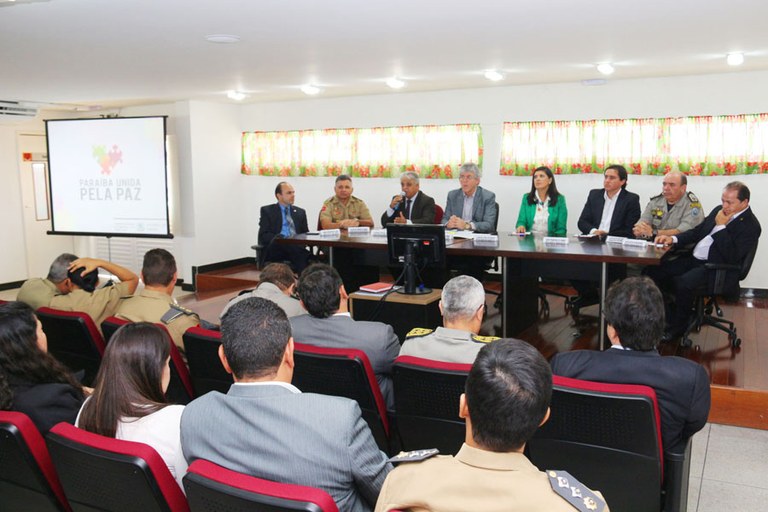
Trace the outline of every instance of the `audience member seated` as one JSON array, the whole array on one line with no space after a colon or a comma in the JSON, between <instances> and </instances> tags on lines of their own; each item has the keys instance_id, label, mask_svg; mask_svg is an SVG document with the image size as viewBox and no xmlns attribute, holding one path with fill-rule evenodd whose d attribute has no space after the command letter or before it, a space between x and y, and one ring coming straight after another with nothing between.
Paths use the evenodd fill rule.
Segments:
<instances>
[{"instance_id":1,"label":"audience member seated","mask_svg":"<svg viewBox=\"0 0 768 512\"><path fill-rule=\"evenodd\" d=\"M681 451L689 437L701 429L706 423L710 407L710 386L708 377L703 367L690 360L674 356L661 356L655 349L662 335L664 323L664 308L661 292L648 277L632 277L616 283L608 291L603 311L607 325L607 334L611 342L611 349L603 351L581 350L557 354L552 360L553 373L560 376L607 383L645 385L653 388L656 392L660 411L663 446L666 451Z\"/></svg>"},{"instance_id":2,"label":"audience member seated","mask_svg":"<svg viewBox=\"0 0 768 512\"><path fill-rule=\"evenodd\" d=\"M201 319L196 314L189 310L178 305L172 295L177 279L177 268L175 258L171 253L164 249L157 248L147 251L144 256L141 277L144 287L139 294L121 301L115 314L117 317L136 322L162 323L167 329L176 345L183 351L183 335L186 330L199 324Z\"/></svg>"},{"instance_id":3,"label":"audience member seated","mask_svg":"<svg viewBox=\"0 0 768 512\"><path fill-rule=\"evenodd\" d=\"M532 175L532 183L531 190L523 195L516 225L518 233L530 232L547 236L566 236L567 226L567 210L565 196L558 192L553 173L549 167L543 166L535 169Z\"/></svg>"},{"instance_id":4,"label":"audience member seated","mask_svg":"<svg viewBox=\"0 0 768 512\"><path fill-rule=\"evenodd\" d=\"M433 224L435 220L435 203L434 199L420 191L419 174L410 170L401 175L400 180L402 193L395 196L381 218L382 226L386 227L388 223L409 224Z\"/></svg>"},{"instance_id":5,"label":"audience member seated","mask_svg":"<svg viewBox=\"0 0 768 512\"><path fill-rule=\"evenodd\" d=\"M146 322L126 324L117 330L108 344L95 382L93 394L84 402L76 423L79 428L107 437L144 443L154 448L163 460L183 491L182 479L187 469L187 464L182 452L180 438L180 419L185 406L168 404L165 396L170 380L170 352L167 333L157 326Z\"/></svg>"},{"instance_id":6,"label":"audience member seated","mask_svg":"<svg viewBox=\"0 0 768 512\"><path fill-rule=\"evenodd\" d=\"M181 429L182 446L188 463L202 458L234 471L274 481L316 487L328 492L336 502L340 511L368 511L372 509L387 473L392 469L385 456L378 448L356 402L343 398L302 392L290 384L294 368L293 343L289 322L283 310L267 299L249 298L232 306L222 320L222 343L219 353L223 367L234 376L234 382L228 393L210 392L190 403L182 414Z\"/></svg>"},{"instance_id":7,"label":"audience member seated","mask_svg":"<svg viewBox=\"0 0 768 512\"><path fill-rule=\"evenodd\" d=\"M83 401L83 388L66 368L47 352L47 338L31 307L23 302L11 302L0 305L0 409L21 412L28 415L44 436L58 422L73 423Z\"/></svg>"},{"instance_id":8,"label":"audience member seated","mask_svg":"<svg viewBox=\"0 0 768 512\"><path fill-rule=\"evenodd\" d=\"M444 362L472 364L479 351L485 344L499 338L490 336L478 336L484 315L486 297L482 284L471 276L458 276L448 281L442 291L439 306L443 319L443 327L439 327L435 330L420 328L413 329L408 333L399 354Z\"/></svg>"},{"instance_id":9,"label":"audience member seated","mask_svg":"<svg viewBox=\"0 0 768 512\"><path fill-rule=\"evenodd\" d=\"M67 253L63 253L56 258L52 263L46 278L31 278L24 282L19 291L17 296L17 300L25 303L36 309L49 306L54 296L59 295L66 295L73 289L72 284L68 276L68 270L69 266L73 261L77 260L77 256Z\"/></svg>"},{"instance_id":10,"label":"audience member seated","mask_svg":"<svg viewBox=\"0 0 768 512\"><path fill-rule=\"evenodd\" d=\"M365 352L371 364L388 409L392 410L394 403L391 376L392 365L400 350L400 343L391 326L385 323L353 320L348 310L348 296L337 271L327 264L313 264L300 275L298 286L298 292L302 306L307 310L308 314L290 318L291 328L296 342L330 348L358 349Z\"/></svg>"},{"instance_id":11,"label":"audience member seated","mask_svg":"<svg viewBox=\"0 0 768 512\"><path fill-rule=\"evenodd\" d=\"M671 171L664 176L663 181L662 193L651 198L640 218L633 228L634 237L652 240L659 235L666 235L673 236L694 228L700 224L704 218L702 206L698 198L691 192L687 192L687 176L679 171Z\"/></svg>"},{"instance_id":12,"label":"audience member seated","mask_svg":"<svg viewBox=\"0 0 768 512\"><path fill-rule=\"evenodd\" d=\"M258 287L253 291L239 295L230 301L224 308L220 315L221 319L233 305L248 298L257 297L273 301L290 317L306 314L306 310L301 305L298 299L293 296L295 291L296 283L296 278L290 267L283 263L270 263L260 272Z\"/></svg>"},{"instance_id":13,"label":"audience member seated","mask_svg":"<svg viewBox=\"0 0 768 512\"><path fill-rule=\"evenodd\" d=\"M295 196L295 191L292 185L283 181L276 186L275 195L278 203L262 206L260 211L258 241L263 248L264 254L264 261L273 261L280 262L285 260L289 261L294 271L299 273L307 266L311 253L304 247L293 245L285 245L272 243L277 238L288 238L298 234L303 234L309 231L305 209L294 206Z\"/></svg>"},{"instance_id":14,"label":"audience member seated","mask_svg":"<svg viewBox=\"0 0 768 512\"><path fill-rule=\"evenodd\" d=\"M438 456L425 459L418 451L399 458L403 461L386 479L376 506L376 512L395 510L429 510L447 512L480 511L484 512L539 511L605 510L601 495L591 491L574 479L555 471L541 472L522 454L526 444L540 425L547 421L552 390L552 373L543 356L529 344L519 340L505 339L492 342L481 349L467 379L465 394L461 394L458 410L459 416L466 419L466 439L456 456ZM413 462L409 462L409 455L414 454Z\"/></svg>"},{"instance_id":15,"label":"audience member seated","mask_svg":"<svg viewBox=\"0 0 768 512\"><path fill-rule=\"evenodd\" d=\"M71 282L72 290L69 294L55 296L50 302L50 307L66 311L77 311L87 313L99 328L104 319L114 314L122 299L133 294L138 284L138 276L130 270L116 264L99 259L87 258L79 258L70 263L68 271L68 277ZM101 288L97 288L99 277L97 268L101 268L114 275L121 281L112 285L108 284Z\"/></svg>"},{"instance_id":16,"label":"audience member seated","mask_svg":"<svg viewBox=\"0 0 768 512\"><path fill-rule=\"evenodd\" d=\"M734 181L726 185L721 197L721 205L712 210L705 220L695 228L675 236L659 235L655 241L668 247L674 245L682 247L693 246L693 250L674 259L665 257L659 266L645 270L659 286L674 281L674 307L664 334L664 341L671 341L681 336L689 324L696 294L705 292L714 288L715 271L706 269L705 263L741 265L748 253L757 245L761 232L761 225L749 206L750 190L743 182ZM725 296L739 296L739 270L733 270L726 273Z\"/></svg>"}]
</instances>

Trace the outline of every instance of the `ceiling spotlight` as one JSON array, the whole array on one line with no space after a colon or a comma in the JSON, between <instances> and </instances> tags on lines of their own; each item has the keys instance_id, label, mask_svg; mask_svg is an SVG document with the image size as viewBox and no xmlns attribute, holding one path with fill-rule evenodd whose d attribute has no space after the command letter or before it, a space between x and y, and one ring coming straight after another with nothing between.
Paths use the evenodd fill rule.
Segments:
<instances>
[{"instance_id":1,"label":"ceiling spotlight","mask_svg":"<svg viewBox=\"0 0 768 512\"><path fill-rule=\"evenodd\" d=\"M744 60L744 54L739 52L740 53L729 53L727 56L727 64L733 66L737 66L743 64Z\"/></svg>"},{"instance_id":2,"label":"ceiling spotlight","mask_svg":"<svg viewBox=\"0 0 768 512\"><path fill-rule=\"evenodd\" d=\"M405 87L406 86L406 82L396 77L392 77L388 79L387 78L386 83L390 88L395 89L400 89Z\"/></svg>"},{"instance_id":3,"label":"ceiling spotlight","mask_svg":"<svg viewBox=\"0 0 768 512\"><path fill-rule=\"evenodd\" d=\"M597 69L601 74L608 75L612 74L615 70L613 66L609 63L602 63L597 65Z\"/></svg>"},{"instance_id":4,"label":"ceiling spotlight","mask_svg":"<svg viewBox=\"0 0 768 512\"><path fill-rule=\"evenodd\" d=\"M498 71L496 70L489 70L484 73L484 77L489 80L494 82L503 80L504 79L504 75Z\"/></svg>"},{"instance_id":5,"label":"ceiling spotlight","mask_svg":"<svg viewBox=\"0 0 768 512\"><path fill-rule=\"evenodd\" d=\"M240 37L235 35L225 34L213 34L205 36L205 38L208 42L220 44L231 44L240 42Z\"/></svg>"},{"instance_id":6,"label":"ceiling spotlight","mask_svg":"<svg viewBox=\"0 0 768 512\"><path fill-rule=\"evenodd\" d=\"M240 101L244 100L247 96L246 94L240 91L235 90L231 90L227 92L227 96L228 98L236 101Z\"/></svg>"},{"instance_id":7,"label":"ceiling spotlight","mask_svg":"<svg viewBox=\"0 0 768 512\"><path fill-rule=\"evenodd\" d=\"M301 87L301 91L305 94L311 96L319 94L322 90L320 88L311 84L306 84Z\"/></svg>"}]
</instances>

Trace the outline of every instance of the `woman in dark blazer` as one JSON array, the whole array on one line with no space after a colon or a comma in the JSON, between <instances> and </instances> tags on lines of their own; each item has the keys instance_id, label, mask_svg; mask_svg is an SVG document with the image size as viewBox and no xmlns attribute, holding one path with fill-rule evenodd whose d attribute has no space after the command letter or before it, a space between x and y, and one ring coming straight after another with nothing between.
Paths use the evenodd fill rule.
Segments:
<instances>
[{"instance_id":1,"label":"woman in dark blazer","mask_svg":"<svg viewBox=\"0 0 768 512\"><path fill-rule=\"evenodd\" d=\"M565 236L567 228L567 211L565 197L557 191L554 176L550 168L543 166L535 169L533 173L531 190L523 196L516 225L518 233L530 232L546 234L552 236Z\"/></svg>"},{"instance_id":2,"label":"woman in dark blazer","mask_svg":"<svg viewBox=\"0 0 768 512\"><path fill-rule=\"evenodd\" d=\"M54 425L62 421L73 423L84 399L82 387L65 367L47 352L47 339L40 323L31 307L21 302L11 302L0 305L0 409L21 412L29 416L44 436Z\"/></svg>"}]
</instances>

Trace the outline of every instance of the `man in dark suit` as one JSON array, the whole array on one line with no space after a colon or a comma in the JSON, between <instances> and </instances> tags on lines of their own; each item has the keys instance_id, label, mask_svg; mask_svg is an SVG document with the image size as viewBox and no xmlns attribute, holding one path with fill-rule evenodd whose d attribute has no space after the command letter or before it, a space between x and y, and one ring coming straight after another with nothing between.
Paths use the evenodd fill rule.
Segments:
<instances>
[{"instance_id":1,"label":"man in dark suit","mask_svg":"<svg viewBox=\"0 0 768 512\"><path fill-rule=\"evenodd\" d=\"M273 242L275 238L287 238L296 234L302 234L308 232L307 217L304 209L294 206L295 196L295 189L288 182L281 182L276 186L275 193L277 203L261 207L259 225L258 242L264 249L264 261L289 261L294 271L300 273L308 264L310 253L305 247L278 244Z\"/></svg>"},{"instance_id":2,"label":"man in dark suit","mask_svg":"<svg viewBox=\"0 0 768 512\"><path fill-rule=\"evenodd\" d=\"M392 365L400 350L400 343L391 326L385 323L353 320L348 311L348 296L338 272L327 264L316 264L307 268L300 276L297 290L303 306L309 314L290 318L292 332L296 342L331 348L349 348L362 350L367 356L371 364L388 409L393 409L394 403L391 376Z\"/></svg>"},{"instance_id":3,"label":"man in dark suit","mask_svg":"<svg viewBox=\"0 0 768 512\"><path fill-rule=\"evenodd\" d=\"M673 259L663 258L660 266L646 268L646 273L659 284L674 280L675 298L674 313L669 320L663 341L671 341L683 334L688 325L696 294L705 292L713 287L715 272L705 268L705 263L710 263L740 265L748 253L757 245L761 230L760 224L749 206L750 192L746 185L737 181L727 184L721 196L722 205L717 207L694 229L681 233L676 236L662 235L658 236L655 241L668 247L674 245L682 247L694 245L692 253ZM739 270L727 271L725 287L727 295L739 295Z\"/></svg>"},{"instance_id":4,"label":"man in dark suit","mask_svg":"<svg viewBox=\"0 0 768 512\"><path fill-rule=\"evenodd\" d=\"M620 165L609 165L604 172L604 188L591 190L578 221L578 228L584 235L633 237L633 229L641 214L639 196L626 190L628 175L625 167ZM581 280L571 280L572 285L578 291L579 296L573 304L573 311L576 315L581 308L598 302L597 287L595 281ZM608 283L624 277L626 273L626 265L619 265L613 264L608 266L607 273ZM582 272L583 265L573 265L575 272ZM594 273L598 273L596 264L591 266L595 268Z\"/></svg>"},{"instance_id":5,"label":"man in dark suit","mask_svg":"<svg viewBox=\"0 0 768 512\"><path fill-rule=\"evenodd\" d=\"M203 459L235 471L274 481L316 487L328 492L341 510L360 512L371 511L391 466L379 449L357 403L346 398L304 393L291 385L294 366L293 343L289 322L283 310L267 299L249 298L232 306L222 321L222 344L218 350L223 367L233 375L235 383L226 394L211 392L193 401L185 408L181 421L181 442L184 455L188 462Z\"/></svg>"},{"instance_id":6,"label":"man in dark suit","mask_svg":"<svg viewBox=\"0 0 768 512\"><path fill-rule=\"evenodd\" d=\"M411 224L433 224L435 221L435 200L420 191L419 176L416 172L408 171L401 175L400 180L402 193L394 196L386 212L382 214L381 221L384 228L388 223Z\"/></svg>"},{"instance_id":7,"label":"man in dark suit","mask_svg":"<svg viewBox=\"0 0 768 512\"><path fill-rule=\"evenodd\" d=\"M604 311L611 348L605 351L579 350L557 354L551 361L553 373L566 377L607 383L645 385L653 388L656 392L660 411L664 451L682 451L688 438L703 427L707 420L710 407L710 388L708 376L703 367L689 360L674 356L660 356L655 347L663 332L664 314L662 295L651 279L645 277L632 277L616 283L608 291Z\"/></svg>"}]
</instances>

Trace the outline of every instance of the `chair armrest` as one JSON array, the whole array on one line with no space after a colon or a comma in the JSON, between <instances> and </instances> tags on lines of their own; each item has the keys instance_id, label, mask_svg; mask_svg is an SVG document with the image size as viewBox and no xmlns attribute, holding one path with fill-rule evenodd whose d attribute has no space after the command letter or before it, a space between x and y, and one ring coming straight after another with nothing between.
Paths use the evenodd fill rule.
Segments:
<instances>
[{"instance_id":1,"label":"chair armrest","mask_svg":"<svg viewBox=\"0 0 768 512\"><path fill-rule=\"evenodd\" d=\"M705 263L705 269L710 270L728 270L741 271L741 265L731 264L709 263Z\"/></svg>"},{"instance_id":2,"label":"chair armrest","mask_svg":"<svg viewBox=\"0 0 768 512\"><path fill-rule=\"evenodd\" d=\"M692 439L690 437L686 443L685 448L683 452L677 452L665 451L664 456L664 482L663 486L664 496L664 512L685 512L687 509L687 505L691 458Z\"/></svg>"}]
</instances>

